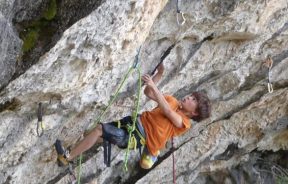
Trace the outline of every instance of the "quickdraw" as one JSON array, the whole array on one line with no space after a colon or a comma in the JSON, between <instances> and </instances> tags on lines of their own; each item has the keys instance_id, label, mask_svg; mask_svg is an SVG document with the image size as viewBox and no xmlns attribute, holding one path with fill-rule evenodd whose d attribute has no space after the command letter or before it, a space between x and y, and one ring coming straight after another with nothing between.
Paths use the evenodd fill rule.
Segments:
<instances>
[{"instance_id":1,"label":"quickdraw","mask_svg":"<svg viewBox=\"0 0 288 184\"><path fill-rule=\"evenodd\" d=\"M272 56L268 56L266 60L265 59L264 64L267 68L268 66L268 85L267 83L268 91L269 93L273 93L273 86L271 82L271 70L273 65L273 61L271 57Z\"/></svg>"},{"instance_id":2,"label":"quickdraw","mask_svg":"<svg viewBox=\"0 0 288 184\"><path fill-rule=\"evenodd\" d=\"M139 61L139 54L142 47L143 46L140 46L137 52L137 56L136 54L134 61L133 66L134 69L138 67Z\"/></svg>"},{"instance_id":3,"label":"quickdraw","mask_svg":"<svg viewBox=\"0 0 288 184\"><path fill-rule=\"evenodd\" d=\"M185 15L181 10L180 12L179 6L179 2L178 1L180 0L176 0L177 14L177 18L176 16L178 25L180 25L180 26L184 25L186 21ZM180 14L181 16L182 21L178 20L180 19L179 16Z\"/></svg>"},{"instance_id":4,"label":"quickdraw","mask_svg":"<svg viewBox=\"0 0 288 184\"><path fill-rule=\"evenodd\" d=\"M42 104L41 101L38 105L37 115L38 119L37 123L37 127L36 132L37 130L37 136L40 137L44 134L44 130L45 128L44 124L42 120L44 119L42 119L43 113Z\"/></svg>"}]
</instances>

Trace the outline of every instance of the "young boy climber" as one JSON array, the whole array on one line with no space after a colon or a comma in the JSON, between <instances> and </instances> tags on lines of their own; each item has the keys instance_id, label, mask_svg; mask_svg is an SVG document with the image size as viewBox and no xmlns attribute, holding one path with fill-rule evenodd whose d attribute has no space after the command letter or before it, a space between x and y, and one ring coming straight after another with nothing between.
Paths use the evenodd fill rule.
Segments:
<instances>
[{"instance_id":1,"label":"young boy climber","mask_svg":"<svg viewBox=\"0 0 288 184\"><path fill-rule=\"evenodd\" d=\"M164 67L162 63L157 69L157 73L152 77L147 74L141 77L146 86L143 93L150 99L156 102L158 106L150 111L146 111L137 117L136 128L137 133L134 134L138 138L136 142L139 142L139 136L145 139L145 146L142 155L141 154L140 166L145 169L150 169L157 160L159 152L165 145L167 141L173 137L181 135L191 127L190 120L200 121L210 116L211 108L210 101L206 94L199 92L194 92L178 101L177 99L169 95L163 95L156 86L156 84L161 78L164 71ZM79 155L93 146L97 142L102 141L102 138L121 148L127 148L129 135L126 126L127 124L132 125L132 119L130 115L118 121L107 123L102 123L97 125L78 145L71 150L69 154L64 149L59 141L55 143L56 149L58 153L58 162L65 165ZM119 122L120 121L121 126L119 129Z\"/></svg>"}]
</instances>

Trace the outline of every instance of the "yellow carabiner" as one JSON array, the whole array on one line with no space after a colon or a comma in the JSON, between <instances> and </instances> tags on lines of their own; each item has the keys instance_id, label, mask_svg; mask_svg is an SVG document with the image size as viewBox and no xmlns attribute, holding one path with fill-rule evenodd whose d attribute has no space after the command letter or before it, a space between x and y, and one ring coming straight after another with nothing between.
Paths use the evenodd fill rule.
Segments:
<instances>
[{"instance_id":1,"label":"yellow carabiner","mask_svg":"<svg viewBox=\"0 0 288 184\"><path fill-rule=\"evenodd\" d=\"M121 123L119 119L117 122L117 128L121 128Z\"/></svg>"},{"instance_id":2,"label":"yellow carabiner","mask_svg":"<svg viewBox=\"0 0 288 184\"><path fill-rule=\"evenodd\" d=\"M131 138L131 139L129 143L128 142L129 148L130 149L134 149L136 152L137 145L137 141L134 135L132 133Z\"/></svg>"},{"instance_id":3,"label":"yellow carabiner","mask_svg":"<svg viewBox=\"0 0 288 184\"><path fill-rule=\"evenodd\" d=\"M146 144L146 142L144 138L141 138L140 141L141 145L145 146L144 145Z\"/></svg>"}]
</instances>

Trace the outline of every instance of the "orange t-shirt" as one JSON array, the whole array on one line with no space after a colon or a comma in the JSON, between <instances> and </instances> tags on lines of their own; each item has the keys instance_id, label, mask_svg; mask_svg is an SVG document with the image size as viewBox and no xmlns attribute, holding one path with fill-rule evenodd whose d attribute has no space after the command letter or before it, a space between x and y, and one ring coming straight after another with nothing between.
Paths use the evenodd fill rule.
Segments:
<instances>
[{"instance_id":1,"label":"orange t-shirt","mask_svg":"<svg viewBox=\"0 0 288 184\"><path fill-rule=\"evenodd\" d=\"M181 128L177 128L164 114L162 110L158 107L155 108L151 111L147 111L142 113L140 117L142 124L146 134L146 145L149 151L153 156L157 156L157 152L164 147L167 141L172 137L182 134L188 130L191 126L189 117L188 117L180 111L176 111L177 110L179 106L179 101L178 103L177 99L172 96L164 96L166 100L169 104L172 109L174 110L182 117L182 121L184 126Z\"/></svg>"}]
</instances>

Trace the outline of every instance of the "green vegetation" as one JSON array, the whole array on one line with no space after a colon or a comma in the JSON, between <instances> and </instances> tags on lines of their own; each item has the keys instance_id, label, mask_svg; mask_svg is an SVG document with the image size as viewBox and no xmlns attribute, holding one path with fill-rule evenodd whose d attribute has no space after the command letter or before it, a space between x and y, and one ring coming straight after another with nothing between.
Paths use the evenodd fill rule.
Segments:
<instances>
[{"instance_id":1,"label":"green vegetation","mask_svg":"<svg viewBox=\"0 0 288 184\"><path fill-rule=\"evenodd\" d=\"M32 49L33 49L39 40L44 40L53 35L54 31L54 28L50 27L49 28L49 23L54 19L57 13L57 4L56 0L50 0L48 5L46 9L43 11L42 16L40 19L28 22L29 23L23 23L23 30L25 30L20 33L20 37L23 41L22 51L22 55L24 55Z\"/></svg>"},{"instance_id":2,"label":"green vegetation","mask_svg":"<svg viewBox=\"0 0 288 184\"><path fill-rule=\"evenodd\" d=\"M288 169L282 167L278 165L275 165L271 167L271 169L273 176L275 179L276 184L287 184L288 182Z\"/></svg>"},{"instance_id":3,"label":"green vegetation","mask_svg":"<svg viewBox=\"0 0 288 184\"><path fill-rule=\"evenodd\" d=\"M283 176L279 175L281 176L276 176L275 180L276 184L287 184L288 182L288 176L281 175Z\"/></svg>"},{"instance_id":4,"label":"green vegetation","mask_svg":"<svg viewBox=\"0 0 288 184\"><path fill-rule=\"evenodd\" d=\"M47 20L51 20L56 16L57 12L57 5L56 0L50 0L48 7L45 11L44 10L43 17Z\"/></svg>"},{"instance_id":5,"label":"green vegetation","mask_svg":"<svg viewBox=\"0 0 288 184\"><path fill-rule=\"evenodd\" d=\"M39 31L36 29L28 29L27 33L24 35L22 39L23 39L23 43L22 50L24 53L29 51L34 47L37 40L39 36Z\"/></svg>"},{"instance_id":6,"label":"green vegetation","mask_svg":"<svg viewBox=\"0 0 288 184\"><path fill-rule=\"evenodd\" d=\"M287 184L288 182L288 176L277 176L276 179L276 184Z\"/></svg>"}]
</instances>

